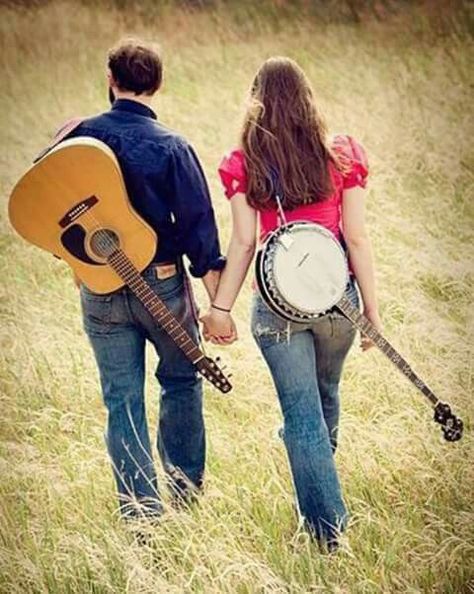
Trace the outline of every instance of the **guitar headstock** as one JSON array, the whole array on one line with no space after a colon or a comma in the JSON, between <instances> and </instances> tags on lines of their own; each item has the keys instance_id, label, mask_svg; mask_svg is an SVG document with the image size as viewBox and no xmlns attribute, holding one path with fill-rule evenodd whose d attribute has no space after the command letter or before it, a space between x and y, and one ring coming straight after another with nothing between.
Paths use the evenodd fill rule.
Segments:
<instances>
[{"instance_id":1,"label":"guitar headstock","mask_svg":"<svg viewBox=\"0 0 474 594\"><path fill-rule=\"evenodd\" d=\"M232 390L232 386L229 381L228 378L219 367L216 361L209 357L205 357L197 362L196 366L201 375L215 386L219 390L224 393L228 393Z\"/></svg>"},{"instance_id":2,"label":"guitar headstock","mask_svg":"<svg viewBox=\"0 0 474 594\"><path fill-rule=\"evenodd\" d=\"M439 401L436 405L434 411L434 420L438 423L442 425L442 431L445 439L452 442L461 439L463 431L463 421L452 413L450 406L446 403Z\"/></svg>"}]
</instances>

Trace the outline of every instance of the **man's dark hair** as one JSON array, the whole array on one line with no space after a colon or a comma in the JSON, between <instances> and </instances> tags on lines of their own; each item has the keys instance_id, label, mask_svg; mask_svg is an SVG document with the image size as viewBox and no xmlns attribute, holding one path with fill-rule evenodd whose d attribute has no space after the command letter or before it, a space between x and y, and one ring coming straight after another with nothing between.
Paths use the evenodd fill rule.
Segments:
<instances>
[{"instance_id":1,"label":"man's dark hair","mask_svg":"<svg viewBox=\"0 0 474 594\"><path fill-rule=\"evenodd\" d=\"M108 65L115 83L120 91L130 91L138 95L142 94L151 95L155 93L161 85L163 68L161 58L155 45L145 43L135 39L126 39L110 50L108 56Z\"/></svg>"}]
</instances>

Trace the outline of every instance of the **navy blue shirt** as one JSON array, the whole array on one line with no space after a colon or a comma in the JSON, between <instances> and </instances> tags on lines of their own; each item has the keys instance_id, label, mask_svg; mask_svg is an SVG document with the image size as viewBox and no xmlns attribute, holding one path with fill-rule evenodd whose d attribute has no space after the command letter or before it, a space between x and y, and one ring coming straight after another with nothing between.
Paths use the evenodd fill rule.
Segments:
<instances>
[{"instance_id":1,"label":"navy blue shirt","mask_svg":"<svg viewBox=\"0 0 474 594\"><path fill-rule=\"evenodd\" d=\"M182 137L158 123L156 116L152 109L136 101L124 99L114 101L111 111L88 119L81 123L68 137L89 136L104 142L112 149L120 164L129 198L134 208L152 227L158 235L158 246L155 262L174 262L183 254L187 256L191 264L190 271L193 276L202 277L211 269L220 270L225 266L225 259L221 254L214 214L205 177L194 150Z\"/></svg>"}]
</instances>

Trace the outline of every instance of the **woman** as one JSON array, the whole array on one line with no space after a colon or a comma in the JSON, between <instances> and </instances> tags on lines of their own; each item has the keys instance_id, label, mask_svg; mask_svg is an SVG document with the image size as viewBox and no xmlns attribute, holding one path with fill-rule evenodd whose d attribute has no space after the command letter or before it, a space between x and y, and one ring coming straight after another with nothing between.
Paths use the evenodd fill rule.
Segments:
<instances>
[{"instance_id":1,"label":"woman","mask_svg":"<svg viewBox=\"0 0 474 594\"><path fill-rule=\"evenodd\" d=\"M311 86L301 68L291 59L278 57L267 60L258 71L252 84L250 102L243 124L239 148L223 159L219 171L232 210L233 228L227 262L212 307L203 318L205 337L219 343L231 342L237 337L230 313L254 255L258 222L260 242L279 225L271 172L277 172L287 221L306 220L322 224L347 246L352 275L345 294L358 306L358 297L354 277L359 287L366 316L381 330L376 298L371 247L364 223L364 208L367 162L363 148L349 136L338 136L329 144L326 139L326 130L316 108ZM259 296L254 296L252 318L252 332L273 377L284 419L283 436L294 482L299 510L310 532L331 550L336 547L338 533L345 527L347 516L333 457L336 448L339 413L339 384L344 361L354 339L355 331L350 322L337 311L332 311L310 324L287 323L268 309ZM363 350L371 346L370 340L362 339Z\"/></svg>"}]
</instances>

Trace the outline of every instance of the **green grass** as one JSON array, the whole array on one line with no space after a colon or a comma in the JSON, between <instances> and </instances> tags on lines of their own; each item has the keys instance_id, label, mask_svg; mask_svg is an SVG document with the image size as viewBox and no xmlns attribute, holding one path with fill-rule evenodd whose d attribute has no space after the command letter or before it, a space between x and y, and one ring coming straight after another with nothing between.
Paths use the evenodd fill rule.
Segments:
<instances>
[{"instance_id":1,"label":"green grass","mask_svg":"<svg viewBox=\"0 0 474 594\"><path fill-rule=\"evenodd\" d=\"M328 25L328 12L300 17L295 9L273 7L270 14L242 3L189 12L165 3L147 19L129 2L121 9L68 2L52 2L29 8L0 7L1 72L0 187L2 198L0 233L1 316L0 515L0 591L5 593L124 592L282 593L331 592L340 594L391 592L463 593L474 592L474 490L472 300L474 284L473 261L472 40L468 33L469 6L465 3L456 14L447 3L425 3L423 10L406 3L381 2L388 9L383 19L362 11L359 25L343 17ZM281 420L272 383L248 331L251 288L249 281L235 306L241 341L222 354L234 370L235 390L226 398L206 387L206 411L209 445L206 497L190 513L169 511L145 548L137 546L117 518L113 483L103 440L104 414L93 356L81 327L78 299L66 266L20 240L9 227L6 205L11 187L61 122L71 116L92 114L107 108L103 64L106 49L126 32L157 39L163 46L166 67L165 84L154 104L161 120L184 134L195 145L207 172L224 246L230 235L230 213L215 172L221 156L236 144L245 93L258 64L271 54L286 54L298 60L307 71L332 131L349 131L366 146L371 166L368 219L375 250L380 301L387 336L442 399L449 401L466 422L465 438L457 444L444 443L423 399L377 351L362 354L355 348L347 363L342 388L341 444L336 460L352 520L339 554L323 558L298 528L285 453L275 434ZM152 372L156 360L150 350L147 401L151 428L155 428L158 395ZM200 303L206 303L201 288L196 285Z\"/></svg>"}]
</instances>

